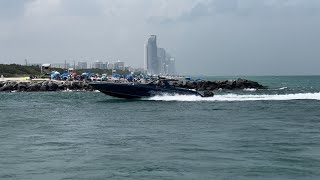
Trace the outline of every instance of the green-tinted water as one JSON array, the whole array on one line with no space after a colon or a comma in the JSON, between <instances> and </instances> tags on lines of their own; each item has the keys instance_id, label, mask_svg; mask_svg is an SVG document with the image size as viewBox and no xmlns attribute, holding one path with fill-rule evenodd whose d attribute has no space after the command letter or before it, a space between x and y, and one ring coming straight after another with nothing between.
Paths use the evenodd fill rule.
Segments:
<instances>
[{"instance_id":1,"label":"green-tinted water","mask_svg":"<svg viewBox=\"0 0 320 180\"><path fill-rule=\"evenodd\" d=\"M247 78L269 86L270 90L257 91L253 90L237 91L217 91L214 98L203 98L188 96L169 96L138 100L126 100L112 98L97 92L55 92L33 93L0 93L0 179L190 179L320 179L320 77L314 76L306 77L251 77Z\"/></svg>"}]
</instances>

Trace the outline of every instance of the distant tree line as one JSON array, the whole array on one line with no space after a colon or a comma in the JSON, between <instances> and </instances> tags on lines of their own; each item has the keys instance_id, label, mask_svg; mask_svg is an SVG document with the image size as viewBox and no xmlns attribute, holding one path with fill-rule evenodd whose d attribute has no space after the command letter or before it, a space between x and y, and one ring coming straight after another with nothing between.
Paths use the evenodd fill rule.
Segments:
<instances>
[{"instance_id":1,"label":"distant tree line","mask_svg":"<svg viewBox=\"0 0 320 180\"><path fill-rule=\"evenodd\" d=\"M0 76L2 75L6 77L16 77L27 76L29 77L30 75L38 77L41 77L45 75L43 74L41 74L41 67L36 65L30 66L21 65L17 64L0 64ZM108 75L112 74L112 70L110 69L104 69L106 70L100 69L76 69L74 72L81 75L82 73L87 72L91 72L97 74L108 74ZM130 74L130 72L128 71L116 70L116 73L119 74L125 75L126 74ZM63 69L57 68L52 68L53 71L57 71L61 73L67 72L68 71Z\"/></svg>"},{"instance_id":2,"label":"distant tree line","mask_svg":"<svg viewBox=\"0 0 320 180\"><path fill-rule=\"evenodd\" d=\"M41 73L41 68L38 66L25 66L17 64L0 64L0 76L2 75L6 77L14 77L34 75L40 75Z\"/></svg>"}]
</instances>

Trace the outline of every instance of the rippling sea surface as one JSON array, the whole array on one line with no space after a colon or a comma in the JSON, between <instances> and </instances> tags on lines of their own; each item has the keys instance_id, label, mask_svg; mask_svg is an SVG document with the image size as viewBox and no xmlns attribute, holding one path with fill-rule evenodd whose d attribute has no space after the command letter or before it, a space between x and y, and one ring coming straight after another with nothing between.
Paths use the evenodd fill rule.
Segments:
<instances>
[{"instance_id":1,"label":"rippling sea surface","mask_svg":"<svg viewBox=\"0 0 320 180\"><path fill-rule=\"evenodd\" d=\"M190 96L166 96L137 100L128 100L113 98L98 92L72 92L0 93L0 179L129 179L320 179L320 76L303 76L277 77L244 77L268 86L268 90L249 89L238 91L215 91L215 97L205 98ZM224 79L233 77L205 77L209 79Z\"/></svg>"}]
</instances>

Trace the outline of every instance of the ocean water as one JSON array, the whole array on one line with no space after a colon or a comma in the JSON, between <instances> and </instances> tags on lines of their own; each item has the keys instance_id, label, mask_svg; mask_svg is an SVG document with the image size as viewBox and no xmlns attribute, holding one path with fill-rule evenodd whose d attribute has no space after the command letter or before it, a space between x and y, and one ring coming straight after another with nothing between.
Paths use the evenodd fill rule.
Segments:
<instances>
[{"instance_id":1,"label":"ocean water","mask_svg":"<svg viewBox=\"0 0 320 180\"><path fill-rule=\"evenodd\" d=\"M206 98L191 96L162 96L138 100L128 100L113 98L98 92L76 92L0 93L0 179L113 179L269 179L320 179L320 76L267 76L263 77L244 77L268 86L268 90L249 89L238 91L216 91L214 97ZM209 79L234 79L234 77L205 77Z\"/></svg>"}]
</instances>

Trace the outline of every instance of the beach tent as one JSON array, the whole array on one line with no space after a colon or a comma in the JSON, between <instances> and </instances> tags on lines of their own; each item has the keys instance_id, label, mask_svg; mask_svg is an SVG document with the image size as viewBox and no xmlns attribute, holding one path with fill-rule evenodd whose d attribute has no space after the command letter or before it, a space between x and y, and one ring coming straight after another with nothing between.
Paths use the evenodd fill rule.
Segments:
<instances>
[{"instance_id":1,"label":"beach tent","mask_svg":"<svg viewBox=\"0 0 320 180\"><path fill-rule=\"evenodd\" d=\"M55 79L59 77L61 75L57 73L52 73L51 75L51 79Z\"/></svg>"},{"instance_id":2,"label":"beach tent","mask_svg":"<svg viewBox=\"0 0 320 180\"><path fill-rule=\"evenodd\" d=\"M94 73L88 72L84 72L86 73L82 73L81 76L85 76L90 77L96 76L96 74Z\"/></svg>"},{"instance_id":3,"label":"beach tent","mask_svg":"<svg viewBox=\"0 0 320 180\"><path fill-rule=\"evenodd\" d=\"M149 79L151 78L147 75L141 74L137 76L137 78L144 79Z\"/></svg>"},{"instance_id":4,"label":"beach tent","mask_svg":"<svg viewBox=\"0 0 320 180\"><path fill-rule=\"evenodd\" d=\"M112 74L112 77L115 78L120 79L121 77L121 75L119 74Z\"/></svg>"},{"instance_id":5,"label":"beach tent","mask_svg":"<svg viewBox=\"0 0 320 180\"><path fill-rule=\"evenodd\" d=\"M95 73L87 72L83 73L81 75L83 79L85 79L90 80L92 76L93 77L97 76L96 75Z\"/></svg>"},{"instance_id":6,"label":"beach tent","mask_svg":"<svg viewBox=\"0 0 320 180\"><path fill-rule=\"evenodd\" d=\"M85 72L80 75L82 76L86 76L90 75L86 72Z\"/></svg>"},{"instance_id":7,"label":"beach tent","mask_svg":"<svg viewBox=\"0 0 320 180\"><path fill-rule=\"evenodd\" d=\"M134 75L130 74L126 76L126 79L130 82L132 82L134 78Z\"/></svg>"},{"instance_id":8,"label":"beach tent","mask_svg":"<svg viewBox=\"0 0 320 180\"><path fill-rule=\"evenodd\" d=\"M70 76L70 74L68 73L64 73L59 76L64 80L68 79Z\"/></svg>"},{"instance_id":9,"label":"beach tent","mask_svg":"<svg viewBox=\"0 0 320 180\"><path fill-rule=\"evenodd\" d=\"M71 77L74 78L78 77L77 76L77 73L72 73Z\"/></svg>"}]
</instances>

